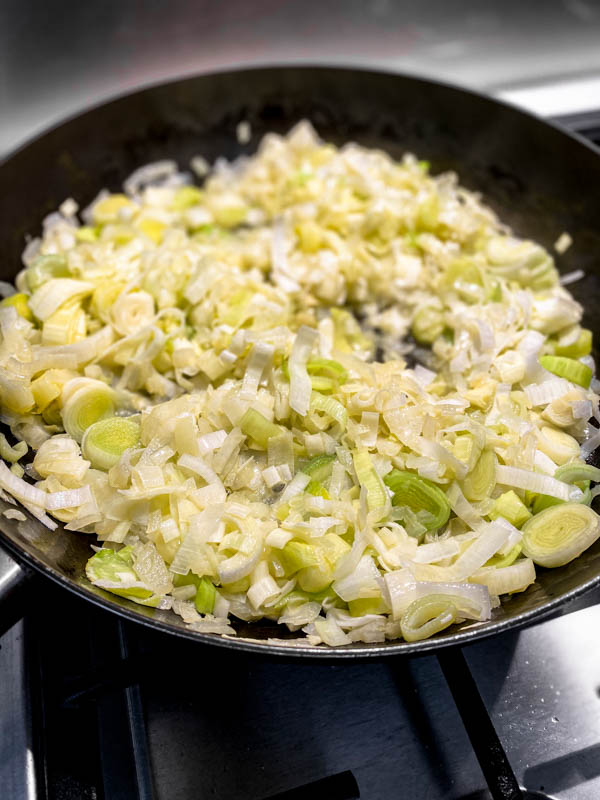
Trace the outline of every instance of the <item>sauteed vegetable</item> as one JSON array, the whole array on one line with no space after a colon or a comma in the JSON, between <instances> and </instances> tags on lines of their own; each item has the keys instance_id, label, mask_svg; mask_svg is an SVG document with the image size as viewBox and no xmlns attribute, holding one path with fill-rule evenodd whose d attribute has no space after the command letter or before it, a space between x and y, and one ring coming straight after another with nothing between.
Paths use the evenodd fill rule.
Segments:
<instances>
[{"instance_id":1,"label":"sauteed vegetable","mask_svg":"<svg viewBox=\"0 0 600 800\"><path fill-rule=\"evenodd\" d=\"M83 213L71 198L45 220L42 236L27 243L23 269L0 304L0 417L18 442L0 441L0 482L5 498L15 499L45 524L95 534L101 545L87 564L87 576L96 586L146 605L171 609L195 629L233 636L232 620L270 618L327 645L429 637L460 620L488 620L502 595L525 590L535 579L535 567L557 567L574 559L600 536L599 516L590 508L600 471L584 463L600 442L598 398L590 332L580 326L582 309L561 283L552 255L537 243L516 237L454 174L431 175L429 165L408 154L400 161L352 143L339 149L320 140L307 122L285 136L266 135L255 156L215 162L199 187L170 160L143 167L126 180L123 193L102 192Z\"/></svg>"}]
</instances>

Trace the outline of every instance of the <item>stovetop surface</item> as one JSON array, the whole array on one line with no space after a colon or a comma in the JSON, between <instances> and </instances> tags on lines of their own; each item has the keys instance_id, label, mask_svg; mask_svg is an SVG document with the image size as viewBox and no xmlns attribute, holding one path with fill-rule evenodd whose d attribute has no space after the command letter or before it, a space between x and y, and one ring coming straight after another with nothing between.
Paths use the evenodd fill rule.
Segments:
<instances>
[{"instance_id":1,"label":"stovetop surface","mask_svg":"<svg viewBox=\"0 0 600 800\"><path fill-rule=\"evenodd\" d=\"M334 775L329 784L304 789L290 797L327 798L331 800L409 798L456 800L477 795L485 783L435 657L330 665L249 657L187 642L120 621L52 587L47 587L36 615L15 627L0 651L0 673L3 677L0 718L0 786L15 788L5 797L62 800L179 800L191 798L261 800ZM507 633L465 649L466 658L521 785L563 800L591 800L600 796L600 654L596 643L600 617L600 593L579 601L579 609L527 630ZM2 693L17 692L22 682L22 655L28 669L23 693L34 725L20 709L12 720ZM29 759L18 758L29 748Z\"/></svg>"}]
</instances>

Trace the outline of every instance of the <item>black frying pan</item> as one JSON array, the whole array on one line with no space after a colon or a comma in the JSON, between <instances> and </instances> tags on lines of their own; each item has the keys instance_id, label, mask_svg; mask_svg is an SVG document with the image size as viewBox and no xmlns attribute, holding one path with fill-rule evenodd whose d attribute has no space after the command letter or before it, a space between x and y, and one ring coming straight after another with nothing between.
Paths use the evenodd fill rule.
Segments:
<instances>
[{"instance_id":1,"label":"black frying pan","mask_svg":"<svg viewBox=\"0 0 600 800\"><path fill-rule=\"evenodd\" d=\"M514 108L467 91L410 77L349 69L298 67L257 69L207 75L150 88L116 100L71 119L22 148L0 165L0 194L4 206L0 219L0 278L10 281L21 267L20 257L27 235L36 235L43 217L69 196L85 207L103 186L118 191L124 178L139 165L170 156L186 167L191 157L200 153L210 161L253 151L262 135L269 131L285 132L302 117L310 119L324 138L340 144L350 140L385 149L395 158L408 150L431 162L433 173L454 169L465 186L480 191L485 199L518 234L534 238L550 249L560 233L568 230L575 243L559 261L561 272L582 268L588 277L573 286L573 292L586 308L585 324L600 338L600 321L596 314L600 292L600 153L584 141ZM272 636L290 638L292 634L269 623L239 624L239 641L191 631L176 614L142 607L90 585L83 571L94 537L61 530L52 532L30 517L25 523L0 517L0 543L26 570L5 566L4 582L0 573L0 594L16 593L17 585L30 567L105 609L174 634L235 649L273 654L336 658L411 654L475 640L540 619L576 596L600 584L600 542L564 568L539 572L535 585L506 601L489 622L457 626L432 639L415 643L356 644L340 648L301 646L292 648L265 641ZM251 122L252 140L243 147L236 140L236 125L243 120Z\"/></svg>"}]
</instances>

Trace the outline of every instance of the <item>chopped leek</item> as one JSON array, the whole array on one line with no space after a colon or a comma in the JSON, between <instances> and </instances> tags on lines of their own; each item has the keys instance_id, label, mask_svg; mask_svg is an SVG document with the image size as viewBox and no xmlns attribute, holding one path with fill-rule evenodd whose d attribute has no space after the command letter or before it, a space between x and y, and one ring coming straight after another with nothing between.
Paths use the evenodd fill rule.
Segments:
<instances>
[{"instance_id":1,"label":"chopped leek","mask_svg":"<svg viewBox=\"0 0 600 800\"><path fill-rule=\"evenodd\" d=\"M0 302L0 308L14 307L19 315L25 319L31 322L33 321L33 315L28 304L28 295L21 293L16 293L4 298Z\"/></svg>"},{"instance_id":2,"label":"chopped leek","mask_svg":"<svg viewBox=\"0 0 600 800\"><path fill-rule=\"evenodd\" d=\"M114 391L101 381L89 380L78 388L64 400L61 412L62 421L65 429L77 442L81 442L84 433L92 425L100 420L113 416L115 408L114 401ZM65 393L65 388L63 388L63 398Z\"/></svg>"},{"instance_id":3,"label":"chopped leek","mask_svg":"<svg viewBox=\"0 0 600 800\"><path fill-rule=\"evenodd\" d=\"M152 590L140 581L133 567L133 555L131 547L126 547L117 552L110 549L103 548L88 560L86 567L86 574L89 580L97 586L117 595L128 598L143 605L154 606L159 605L160 597L155 595Z\"/></svg>"},{"instance_id":4,"label":"chopped leek","mask_svg":"<svg viewBox=\"0 0 600 800\"><path fill-rule=\"evenodd\" d=\"M585 388L589 387L593 374L592 370L588 365L584 364L577 360L563 356L545 355L540 357L540 365L550 372Z\"/></svg>"},{"instance_id":5,"label":"chopped leek","mask_svg":"<svg viewBox=\"0 0 600 800\"><path fill-rule=\"evenodd\" d=\"M378 510L380 513L380 518L387 516L390 504L390 500L384 484L374 467L368 451L364 450L358 450L353 453L353 462L354 466L360 486L366 490L367 500L367 506L370 512Z\"/></svg>"},{"instance_id":6,"label":"chopped leek","mask_svg":"<svg viewBox=\"0 0 600 800\"><path fill-rule=\"evenodd\" d=\"M588 329L582 328L576 341L566 344L561 344L560 339L554 346L554 352L556 356L562 356L577 359L590 354L592 347L592 332Z\"/></svg>"},{"instance_id":7,"label":"chopped leek","mask_svg":"<svg viewBox=\"0 0 600 800\"><path fill-rule=\"evenodd\" d=\"M322 412L338 423L343 431L346 427L347 423L347 411L341 403L333 398L324 396L318 393L313 391L311 395L310 404L310 410Z\"/></svg>"},{"instance_id":8,"label":"chopped leek","mask_svg":"<svg viewBox=\"0 0 600 800\"><path fill-rule=\"evenodd\" d=\"M540 566L549 567L563 566L577 557L600 537L600 519L596 513L586 505L575 503L563 503L542 510L523 525L523 553Z\"/></svg>"},{"instance_id":9,"label":"chopped leek","mask_svg":"<svg viewBox=\"0 0 600 800\"><path fill-rule=\"evenodd\" d=\"M453 596L444 594L432 594L415 600L408 608L401 619L400 624L403 638L409 642L420 641L440 632L454 623L459 615Z\"/></svg>"},{"instance_id":10,"label":"chopped leek","mask_svg":"<svg viewBox=\"0 0 600 800\"><path fill-rule=\"evenodd\" d=\"M600 482L600 469L589 464L575 463L570 463L559 467L555 472L554 477L564 482L573 484L585 481L589 481Z\"/></svg>"},{"instance_id":11,"label":"chopped leek","mask_svg":"<svg viewBox=\"0 0 600 800\"><path fill-rule=\"evenodd\" d=\"M194 600L194 605L199 614L212 614L214 609L217 591L215 587L211 581L208 578L204 577L199 580Z\"/></svg>"},{"instance_id":12,"label":"chopped leek","mask_svg":"<svg viewBox=\"0 0 600 800\"><path fill-rule=\"evenodd\" d=\"M559 278L551 255L541 245L508 234L504 223L451 175L428 176L428 166L409 154L401 161L352 143L340 148L323 142L305 121L285 135L267 135L255 154L236 161L193 159L192 167L203 181L200 189L170 159L143 166L125 181L123 194L102 190L78 222L78 202L68 198L27 243L16 286L0 285L0 406L13 446L0 434L0 486L44 524L97 534L104 546L86 572L96 586L175 613L196 630L232 636L227 617L251 621L265 616L330 646L403 635L415 642L462 620L489 620L495 596L525 590L535 579L535 564L564 564L597 537L597 518L590 509L600 471L584 463L600 444L598 402L591 332L581 327L582 309ZM32 465L20 466L31 447Z\"/></svg>"},{"instance_id":13,"label":"chopped leek","mask_svg":"<svg viewBox=\"0 0 600 800\"><path fill-rule=\"evenodd\" d=\"M489 514L490 519L504 518L517 528L520 528L532 515L527 507L513 490L509 490L498 497L495 501Z\"/></svg>"},{"instance_id":14,"label":"chopped leek","mask_svg":"<svg viewBox=\"0 0 600 800\"><path fill-rule=\"evenodd\" d=\"M259 412L251 408L246 411L241 419L239 424L241 431L260 447L266 450L269 444L269 440L282 434L282 430L279 426L272 423Z\"/></svg>"},{"instance_id":15,"label":"chopped leek","mask_svg":"<svg viewBox=\"0 0 600 800\"><path fill-rule=\"evenodd\" d=\"M320 454L311 459L310 461L301 466L301 471L310 476L313 481L322 482L328 478L331 474L333 464L336 460L336 456L332 454Z\"/></svg>"},{"instance_id":16,"label":"chopped leek","mask_svg":"<svg viewBox=\"0 0 600 800\"><path fill-rule=\"evenodd\" d=\"M422 522L424 529L429 531L439 529L448 521L450 514L450 504L443 490L428 480L409 472L397 470L392 470L384 479L384 483L393 491L393 506L406 506L416 513L426 512L427 516Z\"/></svg>"},{"instance_id":17,"label":"chopped leek","mask_svg":"<svg viewBox=\"0 0 600 800\"><path fill-rule=\"evenodd\" d=\"M27 269L25 275L27 286L32 293L34 292L49 280L53 278L66 278L70 276L70 272L65 255L40 255Z\"/></svg>"},{"instance_id":18,"label":"chopped leek","mask_svg":"<svg viewBox=\"0 0 600 800\"><path fill-rule=\"evenodd\" d=\"M496 480L496 466L497 462L495 454L492 450L484 450L481 454L474 468L464 479L462 483L463 492L466 498L471 502L477 502L489 497L494 487Z\"/></svg>"},{"instance_id":19,"label":"chopped leek","mask_svg":"<svg viewBox=\"0 0 600 800\"><path fill-rule=\"evenodd\" d=\"M123 453L138 444L140 439L140 424L136 419L125 417L110 417L98 421L89 426L84 432L81 445L83 454L91 463L94 468L107 471L116 464Z\"/></svg>"}]
</instances>

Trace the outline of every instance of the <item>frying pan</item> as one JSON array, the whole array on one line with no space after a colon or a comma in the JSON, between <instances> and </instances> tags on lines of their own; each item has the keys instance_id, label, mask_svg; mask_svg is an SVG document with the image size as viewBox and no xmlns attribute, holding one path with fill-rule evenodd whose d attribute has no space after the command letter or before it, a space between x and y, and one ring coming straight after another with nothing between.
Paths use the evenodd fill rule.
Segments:
<instances>
[{"instance_id":1,"label":"frying pan","mask_svg":"<svg viewBox=\"0 0 600 800\"><path fill-rule=\"evenodd\" d=\"M585 324L600 338L600 318L595 314L600 296L600 152L575 136L519 110L489 98L443 84L396 74L326 67L256 68L212 74L152 87L115 100L66 121L23 147L0 166L0 195L5 203L0 219L0 278L10 281L21 267L20 256L27 236L36 235L43 218L69 196L85 207L103 186L118 191L124 178L140 165L169 156L185 168L195 154L211 160L253 152L262 135L268 131L285 132L303 117L311 120L323 138L341 144L349 140L384 149L396 158L409 150L430 161L433 173L455 169L464 185L479 192L517 234L533 238L550 249L560 233L568 230L575 243L557 262L562 272L583 268L587 277L573 286L573 294L585 306ZM600 541L567 567L539 572L537 583L503 603L489 622L458 625L425 642L360 643L338 648L316 647L303 643L293 647L268 640L295 636L270 623L238 624L238 639L192 631L173 613L142 607L91 585L83 572L94 537L58 529L53 533L29 516L25 522L0 517L0 544L7 550L0 560L0 602L22 602L27 593L26 579L38 571L80 596L119 615L177 635L232 649L277 655L340 659L422 653L475 640L541 619L570 600L600 584ZM243 147L236 139L236 125L244 119L251 124L252 140ZM19 570L7 554L23 567Z\"/></svg>"}]
</instances>

